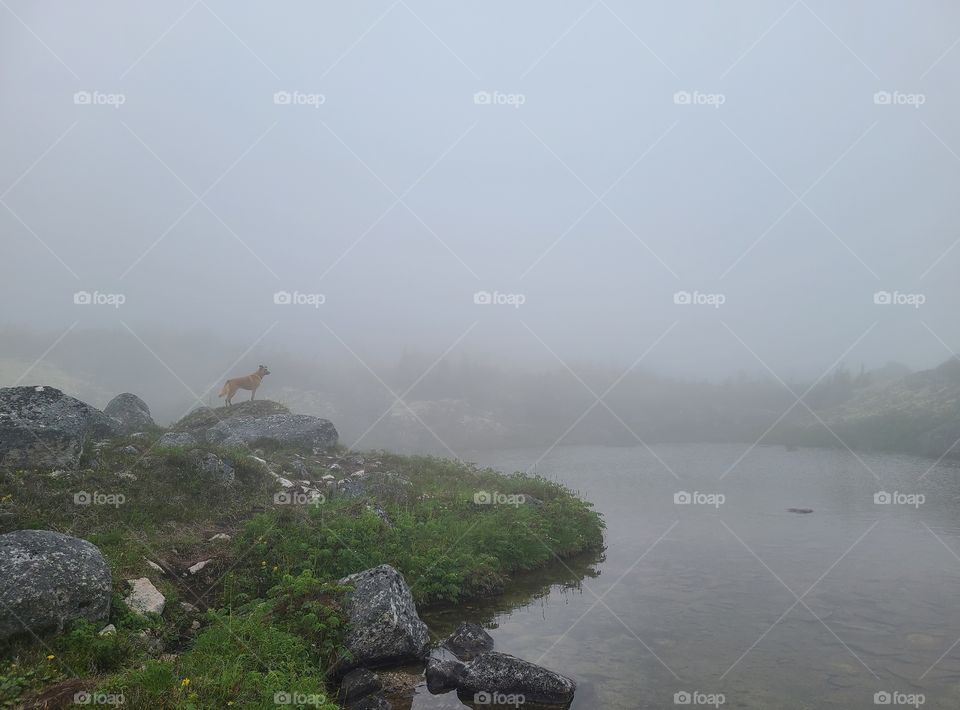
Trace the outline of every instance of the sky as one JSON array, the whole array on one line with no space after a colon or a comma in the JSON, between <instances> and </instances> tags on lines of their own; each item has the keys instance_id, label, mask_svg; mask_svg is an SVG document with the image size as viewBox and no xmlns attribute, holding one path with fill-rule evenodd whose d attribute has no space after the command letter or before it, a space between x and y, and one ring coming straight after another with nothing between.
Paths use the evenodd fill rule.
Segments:
<instances>
[{"instance_id":1,"label":"sky","mask_svg":"<svg viewBox=\"0 0 960 710\"><path fill-rule=\"evenodd\" d=\"M148 345L164 331L199 331L231 340L238 354L255 344L299 353L305 358L387 362L404 352L467 353L529 368L578 363L644 368L682 377L718 378L742 371L814 378L841 362L872 367L897 360L918 368L943 362L960 344L955 305L960 294L960 120L960 6L950 2L625 2L390 2L248 4L205 0L144 4L0 2L0 323L48 331L51 345L69 350L70 333L92 328L116 329Z\"/></svg>"}]
</instances>

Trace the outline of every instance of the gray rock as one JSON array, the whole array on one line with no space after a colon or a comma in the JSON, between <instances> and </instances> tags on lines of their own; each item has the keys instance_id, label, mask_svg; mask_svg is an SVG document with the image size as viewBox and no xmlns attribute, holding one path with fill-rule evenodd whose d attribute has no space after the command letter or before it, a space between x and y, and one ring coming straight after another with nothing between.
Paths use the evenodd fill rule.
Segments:
<instances>
[{"instance_id":1,"label":"gray rock","mask_svg":"<svg viewBox=\"0 0 960 710\"><path fill-rule=\"evenodd\" d=\"M194 451L191 457L194 463L201 472L215 483L222 485L228 485L234 482L235 478L235 471L232 465L211 452L206 452Z\"/></svg>"},{"instance_id":2,"label":"gray rock","mask_svg":"<svg viewBox=\"0 0 960 710\"><path fill-rule=\"evenodd\" d=\"M356 498L369 497L381 502L401 503L408 502L414 497L414 488L411 482L395 472L390 471L386 472L374 472L360 476L352 476L338 484L341 494L348 498Z\"/></svg>"},{"instance_id":3,"label":"gray rock","mask_svg":"<svg viewBox=\"0 0 960 710\"><path fill-rule=\"evenodd\" d=\"M444 642L444 646L462 660L468 660L482 653L493 650L494 640L481 625L464 622Z\"/></svg>"},{"instance_id":4,"label":"gray rock","mask_svg":"<svg viewBox=\"0 0 960 710\"><path fill-rule=\"evenodd\" d=\"M165 607L165 598L147 577L126 580L132 589L124 601L129 608L136 613L143 615L150 613L162 614Z\"/></svg>"},{"instance_id":5,"label":"gray rock","mask_svg":"<svg viewBox=\"0 0 960 710\"><path fill-rule=\"evenodd\" d=\"M463 663L452 659L443 659L436 657L430 657L426 666L426 681L429 692L434 694L441 693L456 689L460 685L462 673L465 667Z\"/></svg>"},{"instance_id":6,"label":"gray rock","mask_svg":"<svg viewBox=\"0 0 960 710\"><path fill-rule=\"evenodd\" d=\"M382 692L383 687L378 677L372 672L364 668L358 668L346 674L341 682L338 697L341 703L349 707L359 700L368 696Z\"/></svg>"},{"instance_id":7,"label":"gray rock","mask_svg":"<svg viewBox=\"0 0 960 710\"><path fill-rule=\"evenodd\" d=\"M409 588L403 576L390 565L382 565L349 576L340 580L340 584L353 586L353 591L347 595L347 611L349 619L349 629L345 643L352 657L349 661L344 661L336 671L341 674L358 667L374 668L399 664L424 658L429 648L429 636L427 627L419 617Z\"/></svg>"},{"instance_id":8,"label":"gray rock","mask_svg":"<svg viewBox=\"0 0 960 710\"><path fill-rule=\"evenodd\" d=\"M38 530L22 530L0 535L0 569L2 576L0 587L0 643L20 634L30 632L37 634L62 632L66 624L80 618L95 622L106 621L109 615L111 598L111 574L108 564L98 549L87 541L55 532Z\"/></svg>"},{"instance_id":9,"label":"gray rock","mask_svg":"<svg viewBox=\"0 0 960 710\"><path fill-rule=\"evenodd\" d=\"M577 685L573 680L537 665L510 655L491 651L481 654L465 666L459 675L458 690L475 694L480 693L523 696L525 703L561 704L572 702Z\"/></svg>"},{"instance_id":10,"label":"gray rock","mask_svg":"<svg viewBox=\"0 0 960 710\"><path fill-rule=\"evenodd\" d=\"M376 694L365 697L353 704L348 706L350 710L392 710L392 706L381 694Z\"/></svg>"},{"instance_id":11,"label":"gray rock","mask_svg":"<svg viewBox=\"0 0 960 710\"><path fill-rule=\"evenodd\" d=\"M104 413L118 421L121 433L130 434L152 428L156 426L151 416L149 408L141 398L131 393L122 393L113 398L104 409Z\"/></svg>"},{"instance_id":12,"label":"gray rock","mask_svg":"<svg viewBox=\"0 0 960 710\"><path fill-rule=\"evenodd\" d=\"M96 439L115 436L119 433L119 423L101 411L54 388L43 386L0 387L0 467L38 469L77 468L86 445Z\"/></svg>"},{"instance_id":13,"label":"gray rock","mask_svg":"<svg viewBox=\"0 0 960 710\"><path fill-rule=\"evenodd\" d=\"M168 432L161 436L157 443L160 446L174 446L185 447L194 446L199 443L195 436L189 433L183 432Z\"/></svg>"},{"instance_id":14,"label":"gray rock","mask_svg":"<svg viewBox=\"0 0 960 710\"><path fill-rule=\"evenodd\" d=\"M245 415L231 418L220 422L208 429L206 433L207 441L227 446L249 446L261 440L269 440L285 446L294 446L309 449L313 447L334 447L338 440L338 433L331 421L312 416L284 413L278 413L260 417Z\"/></svg>"}]
</instances>

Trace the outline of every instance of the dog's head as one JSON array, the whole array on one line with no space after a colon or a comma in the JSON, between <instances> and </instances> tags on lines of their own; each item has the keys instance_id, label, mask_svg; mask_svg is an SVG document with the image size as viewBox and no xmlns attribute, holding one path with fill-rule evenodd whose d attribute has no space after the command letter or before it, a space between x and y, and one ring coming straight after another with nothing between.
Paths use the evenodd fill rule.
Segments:
<instances>
[{"instance_id":1,"label":"dog's head","mask_svg":"<svg viewBox=\"0 0 960 710\"><path fill-rule=\"evenodd\" d=\"M257 373L261 378L267 375L271 374L267 367L261 364L259 365Z\"/></svg>"}]
</instances>

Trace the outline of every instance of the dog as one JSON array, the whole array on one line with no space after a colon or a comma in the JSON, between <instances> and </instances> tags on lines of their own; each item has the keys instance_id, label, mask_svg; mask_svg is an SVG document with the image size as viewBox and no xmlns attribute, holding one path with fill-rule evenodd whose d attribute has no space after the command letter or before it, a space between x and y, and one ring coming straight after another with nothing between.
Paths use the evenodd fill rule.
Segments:
<instances>
[{"instance_id":1,"label":"dog","mask_svg":"<svg viewBox=\"0 0 960 710\"><path fill-rule=\"evenodd\" d=\"M228 379L225 383L218 396L225 399L225 407L230 406L233 397L239 389L251 390L251 396L250 401L254 400L256 391L262 382L263 378L271 373L267 367L261 364L256 372L246 376Z\"/></svg>"}]
</instances>

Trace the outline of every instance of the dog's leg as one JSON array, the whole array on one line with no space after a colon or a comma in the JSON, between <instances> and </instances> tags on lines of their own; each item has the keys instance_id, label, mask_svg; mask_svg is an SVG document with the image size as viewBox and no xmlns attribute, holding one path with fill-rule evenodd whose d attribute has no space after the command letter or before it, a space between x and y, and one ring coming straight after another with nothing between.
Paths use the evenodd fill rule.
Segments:
<instances>
[{"instance_id":1,"label":"dog's leg","mask_svg":"<svg viewBox=\"0 0 960 710\"><path fill-rule=\"evenodd\" d=\"M255 394L256 392L256 388L253 388L251 392L251 396L250 401L254 401Z\"/></svg>"}]
</instances>

